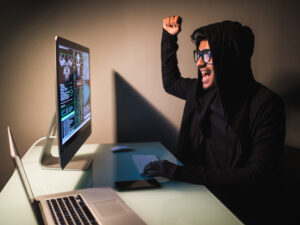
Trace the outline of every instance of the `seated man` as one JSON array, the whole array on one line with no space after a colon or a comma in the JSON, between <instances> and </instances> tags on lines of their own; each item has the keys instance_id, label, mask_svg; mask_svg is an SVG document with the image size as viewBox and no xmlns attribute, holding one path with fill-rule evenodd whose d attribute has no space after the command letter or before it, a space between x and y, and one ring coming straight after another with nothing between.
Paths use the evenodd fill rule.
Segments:
<instances>
[{"instance_id":1,"label":"seated man","mask_svg":"<svg viewBox=\"0 0 300 225\"><path fill-rule=\"evenodd\" d=\"M161 46L162 74L164 87L167 92L186 101L178 141L178 151L176 155L184 166L179 166L165 160L156 161L147 165L144 170L145 174L152 176L162 176L179 181L188 182L205 185L247 224L257 224L257 221L263 221L257 207L262 206L262 198L267 198L264 191L275 179L275 170L283 149L285 133L285 114L283 102L279 96L255 80L252 73L251 64L251 58L254 47L254 36L250 28L237 22L225 21L213 24L196 29L191 36L196 46L194 53L194 59L198 69L198 79L182 78L177 63L177 36L181 29L181 17L175 16L163 19L163 32Z\"/></svg>"}]
</instances>

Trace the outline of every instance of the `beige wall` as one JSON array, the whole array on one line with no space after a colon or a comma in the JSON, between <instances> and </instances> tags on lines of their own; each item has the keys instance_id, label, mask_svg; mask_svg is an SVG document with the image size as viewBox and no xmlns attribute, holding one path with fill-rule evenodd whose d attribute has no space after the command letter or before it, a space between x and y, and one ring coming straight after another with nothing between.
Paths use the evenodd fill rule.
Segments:
<instances>
[{"instance_id":1,"label":"beige wall","mask_svg":"<svg viewBox=\"0 0 300 225\"><path fill-rule=\"evenodd\" d=\"M22 155L26 152L33 142L46 134L50 121L55 109L55 34L90 47L91 53L91 61L93 132L87 143L103 143L114 142L116 131L114 81L114 71L119 74L156 110L177 129L179 128L184 102L165 93L162 87L160 68L160 55L161 23L163 17L177 14L183 16L183 25L179 40L179 64L182 74L192 77L196 77L196 69L192 57L193 45L188 37L194 29L200 26L226 19L237 20L251 27L256 35L256 42L253 60L253 68L256 79L277 92L284 98L287 106L287 144L300 148L300 103L299 98L300 76L299 17L300 7L288 1L267 1L225 0L195 1L188 0L156 1L129 0L117 1L34 1L23 3L7 3L1 6L1 39L0 66L2 106L0 112L0 140L2 145L0 149L0 191L14 169L8 154L6 127L11 126Z\"/></svg>"}]
</instances>

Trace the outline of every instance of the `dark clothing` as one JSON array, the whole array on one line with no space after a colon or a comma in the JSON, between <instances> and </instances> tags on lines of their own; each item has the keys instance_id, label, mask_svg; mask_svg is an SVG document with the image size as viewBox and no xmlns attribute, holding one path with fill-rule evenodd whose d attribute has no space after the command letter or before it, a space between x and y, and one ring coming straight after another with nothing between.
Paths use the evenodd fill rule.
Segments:
<instances>
[{"instance_id":1,"label":"dark clothing","mask_svg":"<svg viewBox=\"0 0 300 225\"><path fill-rule=\"evenodd\" d=\"M283 102L279 96L254 80L251 68L251 56L253 51L254 37L250 29L234 22L227 21L220 23L214 24L198 29L207 39L211 48L214 67L216 86L208 90L203 90L201 79L182 78L178 68L176 52L178 48L176 35L171 35L163 31L161 51L163 83L165 90L169 93L186 101L178 141L178 149L175 154L184 165L177 168L175 175L175 180L206 185L233 211L243 218L243 212L236 212L234 208L239 208L245 199L255 201L252 205L247 203L249 207L255 207L256 201L253 196L259 197L257 190L261 190L271 184L275 177L275 170L283 148L285 133L285 115Z\"/></svg>"}]
</instances>

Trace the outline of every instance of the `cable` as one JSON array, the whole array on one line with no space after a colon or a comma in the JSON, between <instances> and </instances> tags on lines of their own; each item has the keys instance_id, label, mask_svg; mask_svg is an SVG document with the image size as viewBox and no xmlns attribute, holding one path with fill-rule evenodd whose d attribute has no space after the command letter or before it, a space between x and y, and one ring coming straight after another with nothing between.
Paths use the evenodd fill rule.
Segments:
<instances>
[{"instance_id":1,"label":"cable","mask_svg":"<svg viewBox=\"0 0 300 225\"><path fill-rule=\"evenodd\" d=\"M47 137L43 137L34 142L30 148L29 148L28 152L33 148L41 141L47 139ZM51 136L48 138L52 138L53 139L58 137L55 136Z\"/></svg>"}]
</instances>

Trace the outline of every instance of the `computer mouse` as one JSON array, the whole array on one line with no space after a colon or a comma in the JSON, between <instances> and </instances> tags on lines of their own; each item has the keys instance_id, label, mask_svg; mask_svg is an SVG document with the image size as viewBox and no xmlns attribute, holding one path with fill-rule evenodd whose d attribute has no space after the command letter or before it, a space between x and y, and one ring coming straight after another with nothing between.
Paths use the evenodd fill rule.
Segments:
<instances>
[{"instance_id":1,"label":"computer mouse","mask_svg":"<svg viewBox=\"0 0 300 225\"><path fill-rule=\"evenodd\" d=\"M123 145L118 145L111 148L112 153L113 152L117 152L132 151L133 149L133 148L129 146Z\"/></svg>"}]
</instances>

